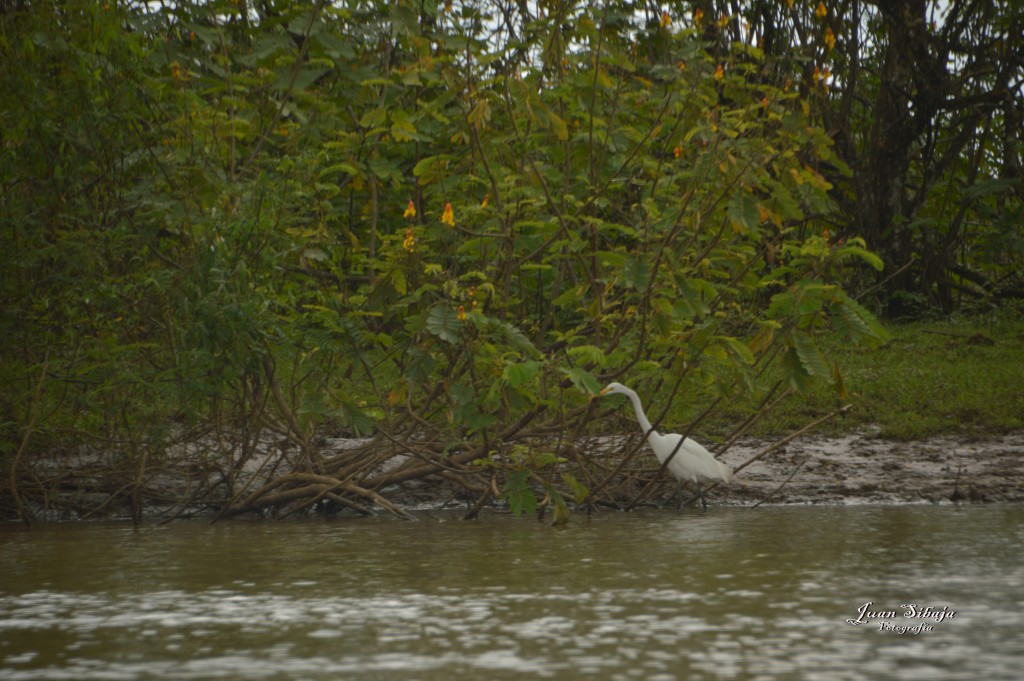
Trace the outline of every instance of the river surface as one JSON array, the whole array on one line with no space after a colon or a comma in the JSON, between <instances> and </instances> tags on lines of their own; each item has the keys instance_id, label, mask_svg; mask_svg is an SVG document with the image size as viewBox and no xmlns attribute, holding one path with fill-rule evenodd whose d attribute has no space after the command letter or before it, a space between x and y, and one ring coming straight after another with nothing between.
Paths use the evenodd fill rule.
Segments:
<instances>
[{"instance_id":1,"label":"river surface","mask_svg":"<svg viewBox=\"0 0 1024 681\"><path fill-rule=\"evenodd\" d=\"M492 513L470 523L437 513L412 523L387 517L286 522L176 522L164 526L99 523L0 526L0 679L248 679L830 679L1021 679L1024 658L1024 506L967 506L712 508L705 515L695 511L576 514L565 528Z\"/></svg>"}]
</instances>

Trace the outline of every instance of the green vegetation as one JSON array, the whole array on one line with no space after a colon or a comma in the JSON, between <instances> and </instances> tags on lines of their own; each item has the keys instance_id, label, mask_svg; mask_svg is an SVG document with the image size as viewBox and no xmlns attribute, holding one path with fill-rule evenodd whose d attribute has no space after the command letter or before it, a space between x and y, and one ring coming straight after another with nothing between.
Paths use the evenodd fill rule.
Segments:
<instances>
[{"instance_id":1,"label":"green vegetation","mask_svg":"<svg viewBox=\"0 0 1024 681\"><path fill-rule=\"evenodd\" d=\"M898 439L912 439L947 434L983 436L1024 429L1024 336L1024 322L1017 313L1007 312L937 321L889 324L890 340L880 348L869 350L855 349L835 340L822 343L842 367L849 397L844 402L823 382L786 400L763 419L754 432L763 435L787 434L849 402L853 409L819 427L816 432L834 434L878 427L879 436ZM708 436L719 437L754 407L748 403L736 403L705 426Z\"/></svg>"},{"instance_id":2,"label":"green vegetation","mask_svg":"<svg viewBox=\"0 0 1024 681\"><path fill-rule=\"evenodd\" d=\"M861 356L850 352L848 380L851 386L851 400L860 405L852 419L879 425L883 436L907 439L951 432L978 434L1005 432L1024 427L1024 326L1019 316L1008 318L999 315L989 318L958 318L946 323L910 323L891 326L892 338L884 347Z\"/></svg>"},{"instance_id":3,"label":"green vegetation","mask_svg":"<svg viewBox=\"0 0 1024 681\"><path fill-rule=\"evenodd\" d=\"M0 60L19 66L0 75L2 238L0 257L0 418L1 507L12 516L67 503L68 475L39 472L52 453L103 452L89 493L127 500L138 518L154 476L178 464L183 443L207 443L192 467L194 495L227 512L298 511L323 502L362 510L392 484L444 473L480 501L541 488L550 504L614 486L615 474L571 457L574 440L592 430L598 406L587 399L607 380L622 379L672 410L678 395L705 395L710 408L683 416L698 427L741 403L758 404L788 389L844 391L864 368L855 355L888 339L874 312L950 306L959 294L982 306L1016 294L1022 269L1019 95L991 65L1024 63L1015 30L1021 12L975 13L972 2L953 2L943 28L909 32L908 14L885 7L854 16L821 3L674 4L664 9L615 0L604 4L372 1L297 3L216 0L173 3L17 2L0 7ZM265 486L255 489L239 473L271 441L278 442ZM324 452L323 436L338 433L376 436L362 451L336 457ZM922 65L934 42L957 58ZM915 115L897 125L874 125L895 108ZM955 115L960 100L973 102L968 116Z\"/></svg>"}]
</instances>

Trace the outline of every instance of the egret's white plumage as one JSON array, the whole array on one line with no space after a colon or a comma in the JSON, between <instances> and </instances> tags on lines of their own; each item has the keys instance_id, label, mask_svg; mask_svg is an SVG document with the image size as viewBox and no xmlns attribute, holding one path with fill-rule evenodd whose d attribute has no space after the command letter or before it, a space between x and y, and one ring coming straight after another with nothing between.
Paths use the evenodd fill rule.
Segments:
<instances>
[{"instance_id":1,"label":"egret's white plumage","mask_svg":"<svg viewBox=\"0 0 1024 681\"><path fill-rule=\"evenodd\" d=\"M706 507L701 488L702 482L720 482L729 483L734 476L730 467L718 460L704 447L695 441L675 433L661 434L654 430L644 411L639 397L635 391L619 383L613 382L601 391L599 395L618 394L625 395L631 401L641 428L659 462L663 463L675 452L667 466L670 472L681 482L688 481L696 484L702 503Z\"/></svg>"}]
</instances>

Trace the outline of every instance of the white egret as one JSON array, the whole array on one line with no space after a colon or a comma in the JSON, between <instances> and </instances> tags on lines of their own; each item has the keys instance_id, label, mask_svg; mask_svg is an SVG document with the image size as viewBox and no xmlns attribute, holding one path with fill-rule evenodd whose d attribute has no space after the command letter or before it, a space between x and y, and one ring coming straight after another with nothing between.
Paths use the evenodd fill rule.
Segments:
<instances>
[{"instance_id":1,"label":"white egret","mask_svg":"<svg viewBox=\"0 0 1024 681\"><path fill-rule=\"evenodd\" d=\"M729 483L733 477L733 472L730 467L716 459L705 447L693 440L676 433L660 434L654 430L644 411L637 393L631 389L617 382L613 382L603 389L598 395L619 394L625 395L631 401L641 428L659 462L663 463L672 455L667 467L679 482L681 503L681 487L683 480L695 483L703 508L708 508L701 487L702 482L718 482Z\"/></svg>"}]
</instances>

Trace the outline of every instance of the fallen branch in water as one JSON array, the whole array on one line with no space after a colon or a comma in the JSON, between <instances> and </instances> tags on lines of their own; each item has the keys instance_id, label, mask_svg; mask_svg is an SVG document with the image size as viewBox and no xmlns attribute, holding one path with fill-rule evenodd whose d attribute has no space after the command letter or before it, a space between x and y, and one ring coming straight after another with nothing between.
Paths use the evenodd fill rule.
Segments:
<instances>
[{"instance_id":1,"label":"fallen branch in water","mask_svg":"<svg viewBox=\"0 0 1024 681\"><path fill-rule=\"evenodd\" d=\"M354 508L364 514L370 513L367 509L336 494L335 490L350 493L367 499L403 519L412 520L416 518L371 489L367 489L351 482L326 475L301 472L291 472L278 477L258 489L239 505L229 509L222 514L225 518L249 512L258 512L267 507L283 507L294 501L302 501L301 505L306 507L326 496L343 505Z\"/></svg>"}]
</instances>

